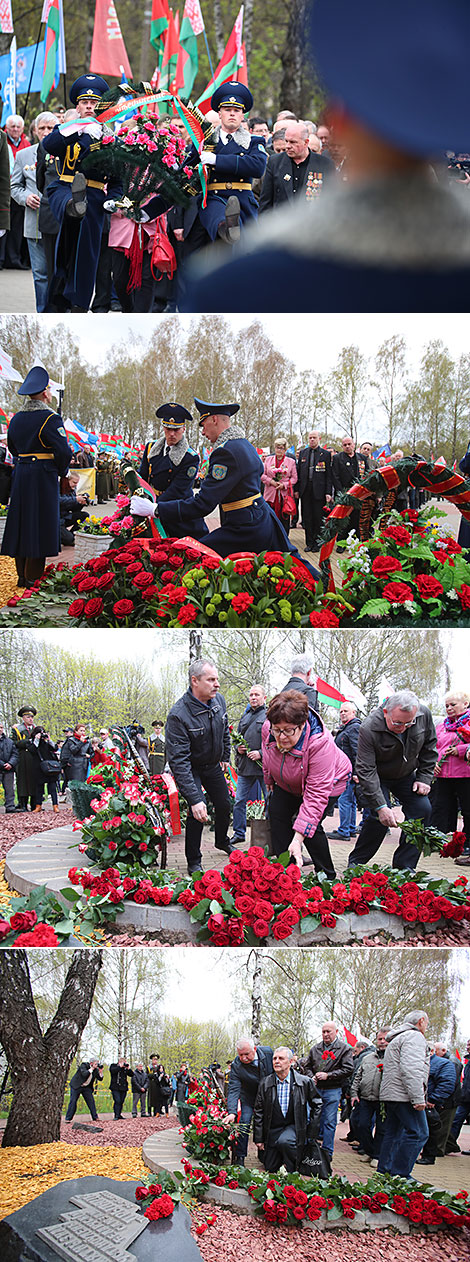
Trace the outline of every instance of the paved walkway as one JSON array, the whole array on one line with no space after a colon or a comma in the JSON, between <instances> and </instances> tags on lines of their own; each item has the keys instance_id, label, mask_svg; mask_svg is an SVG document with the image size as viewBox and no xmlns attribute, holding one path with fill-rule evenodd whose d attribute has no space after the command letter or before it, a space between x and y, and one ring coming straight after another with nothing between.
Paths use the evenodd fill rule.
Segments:
<instances>
[{"instance_id":1,"label":"paved walkway","mask_svg":"<svg viewBox=\"0 0 470 1262\"><path fill-rule=\"evenodd\" d=\"M36 307L33 277L31 270L3 269L0 272L0 311L4 313L36 313Z\"/></svg>"},{"instance_id":2,"label":"paved walkway","mask_svg":"<svg viewBox=\"0 0 470 1262\"><path fill-rule=\"evenodd\" d=\"M470 1188L470 1155L462 1153L436 1159L434 1166L415 1166L411 1175L417 1180L443 1190L453 1193ZM149 1137L144 1143L143 1150L144 1162L154 1171L163 1168L170 1171L181 1170L181 1159L186 1154L182 1146L183 1138L178 1129L167 1130ZM350 1127L347 1122L338 1124L336 1133L333 1166L333 1175L346 1175L351 1181L366 1182L374 1172L368 1163L362 1162L358 1155L344 1139ZM250 1138L247 1164L250 1168L259 1170L263 1168L258 1160L256 1147ZM461 1146L464 1150L470 1147L470 1126L462 1128L460 1138Z\"/></svg>"}]
</instances>

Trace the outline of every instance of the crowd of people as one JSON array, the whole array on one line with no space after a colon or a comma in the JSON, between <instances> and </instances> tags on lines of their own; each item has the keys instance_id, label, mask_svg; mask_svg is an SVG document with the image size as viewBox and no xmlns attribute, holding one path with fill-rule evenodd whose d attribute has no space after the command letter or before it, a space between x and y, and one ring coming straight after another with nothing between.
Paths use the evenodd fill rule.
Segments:
<instances>
[{"instance_id":1,"label":"crowd of people","mask_svg":"<svg viewBox=\"0 0 470 1262\"><path fill-rule=\"evenodd\" d=\"M237 1040L235 1055L224 1072L217 1061L205 1073L224 1105L227 1125L239 1122L233 1164L243 1167L247 1158L250 1128L262 1163L268 1172L301 1170L311 1142L321 1148L323 1177L331 1171L338 1121L350 1121L346 1140L365 1163L383 1172L408 1178L415 1164L432 1166L437 1159L462 1150L457 1142L462 1127L470 1118L470 1038L467 1042L465 1065L444 1040L431 1043L425 1038L430 1019L424 1010L413 1010L393 1025L383 1025L373 1038L341 1038L336 1021L324 1021L320 1039L300 1058L287 1046L272 1048L244 1035ZM167 1113L172 1104L186 1101L196 1080L184 1061L176 1072L167 1075L158 1055L153 1053L146 1068L142 1059L132 1068L123 1055L108 1067L115 1120L120 1120L130 1084L132 1095L132 1116L136 1118L139 1105L142 1117ZM71 1122L81 1095L95 1121L99 1120L94 1093L104 1077L104 1065L92 1057L78 1067L70 1082L70 1098L65 1121Z\"/></svg>"}]
</instances>

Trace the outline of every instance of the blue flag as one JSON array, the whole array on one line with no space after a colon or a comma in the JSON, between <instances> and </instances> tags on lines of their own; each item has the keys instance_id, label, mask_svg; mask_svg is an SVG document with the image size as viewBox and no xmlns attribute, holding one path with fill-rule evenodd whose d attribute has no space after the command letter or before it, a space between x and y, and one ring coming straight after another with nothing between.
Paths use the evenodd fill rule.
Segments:
<instances>
[{"instance_id":1,"label":"blue flag","mask_svg":"<svg viewBox=\"0 0 470 1262\"><path fill-rule=\"evenodd\" d=\"M40 92L42 87L45 51L45 40L40 43L23 47L17 50L16 61L16 95L27 94L28 88L32 92ZM12 111L11 106L7 98L7 86L10 73L10 53L0 57L0 81L2 85L0 96L4 106L2 117L2 125L8 115ZM57 75L54 87L57 86L59 77ZM34 63L34 67L31 84L30 79Z\"/></svg>"},{"instance_id":2,"label":"blue flag","mask_svg":"<svg viewBox=\"0 0 470 1262\"><path fill-rule=\"evenodd\" d=\"M372 454L374 459L378 459L380 457L388 457L392 454L390 445L387 443L382 446L382 447L375 450Z\"/></svg>"}]
</instances>

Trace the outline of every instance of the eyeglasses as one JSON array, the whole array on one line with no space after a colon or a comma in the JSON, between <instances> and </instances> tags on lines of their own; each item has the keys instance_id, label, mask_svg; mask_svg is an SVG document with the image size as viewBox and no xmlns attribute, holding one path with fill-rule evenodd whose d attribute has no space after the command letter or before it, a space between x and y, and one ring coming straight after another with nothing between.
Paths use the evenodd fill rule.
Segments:
<instances>
[{"instance_id":1,"label":"eyeglasses","mask_svg":"<svg viewBox=\"0 0 470 1262\"><path fill-rule=\"evenodd\" d=\"M416 718L408 723L390 721L393 728L400 729L398 728L408 729L416 723Z\"/></svg>"},{"instance_id":2,"label":"eyeglasses","mask_svg":"<svg viewBox=\"0 0 470 1262\"><path fill-rule=\"evenodd\" d=\"M281 728L273 726L272 731L275 736L285 736L290 737L294 736L297 731L301 729L297 726L289 728Z\"/></svg>"}]
</instances>

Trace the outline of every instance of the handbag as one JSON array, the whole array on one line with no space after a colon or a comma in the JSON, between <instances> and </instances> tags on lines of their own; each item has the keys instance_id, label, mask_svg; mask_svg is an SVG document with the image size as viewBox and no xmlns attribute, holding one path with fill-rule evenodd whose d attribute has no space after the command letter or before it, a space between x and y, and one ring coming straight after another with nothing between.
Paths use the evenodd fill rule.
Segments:
<instances>
[{"instance_id":1,"label":"handbag","mask_svg":"<svg viewBox=\"0 0 470 1262\"><path fill-rule=\"evenodd\" d=\"M176 255L166 230L166 215L163 214L156 219L156 230L153 243L151 258L151 269L152 275L156 280L161 280L166 273L170 281L172 279L177 265Z\"/></svg>"},{"instance_id":2,"label":"handbag","mask_svg":"<svg viewBox=\"0 0 470 1262\"><path fill-rule=\"evenodd\" d=\"M331 1176L331 1160L327 1152L320 1146L316 1140L312 1139L307 1141L298 1169L298 1173L310 1177L328 1181Z\"/></svg>"},{"instance_id":3,"label":"handbag","mask_svg":"<svg viewBox=\"0 0 470 1262\"><path fill-rule=\"evenodd\" d=\"M292 488L292 483L289 482L286 492L282 502L282 512L284 516L295 517L297 513L297 507Z\"/></svg>"},{"instance_id":4,"label":"handbag","mask_svg":"<svg viewBox=\"0 0 470 1262\"><path fill-rule=\"evenodd\" d=\"M40 759L41 772L46 780L51 780L55 778L58 778L61 772L61 767L59 761L52 759Z\"/></svg>"}]
</instances>

